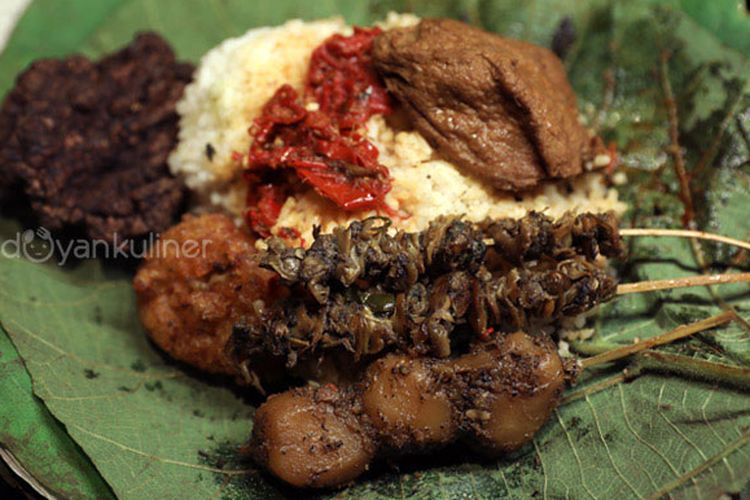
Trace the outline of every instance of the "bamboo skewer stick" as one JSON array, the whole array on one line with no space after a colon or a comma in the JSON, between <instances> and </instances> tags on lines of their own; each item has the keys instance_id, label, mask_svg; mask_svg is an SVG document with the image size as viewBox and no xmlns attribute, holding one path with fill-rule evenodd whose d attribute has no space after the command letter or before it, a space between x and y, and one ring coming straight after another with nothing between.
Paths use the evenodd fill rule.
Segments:
<instances>
[{"instance_id":1,"label":"bamboo skewer stick","mask_svg":"<svg viewBox=\"0 0 750 500\"><path fill-rule=\"evenodd\" d=\"M654 347L670 343L702 331L710 329L728 322L735 319L735 314L731 311L726 311L717 315L686 325L682 325L664 334L647 339L631 345L627 345L581 360L581 365L583 369L615 361L620 359Z\"/></svg>"},{"instance_id":2,"label":"bamboo skewer stick","mask_svg":"<svg viewBox=\"0 0 750 500\"><path fill-rule=\"evenodd\" d=\"M746 242L741 240L707 232L695 230L673 229L632 228L624 228L619 230L620 236L658 236L688 238L695 238L699 239L719 242L739 247L745 249L750 250L750 242Z\"/></svg>"},{"instance_id":3,"label":"bamboo skewer stick","mask_svg":"<svg viewBox=\"0 0 750 500\"><path fill-rule=\"evenodd\" d=\"M647 281L632 283L620 284L617 288L617 295L622 295L671 289L724 284L750 282L750 271L743 273L720 274L710 275L702 275L680 278Z\"/></svg>"},{"instance_id":4,"label":"bamboo skewer stick","mask_svg":"<svg viewBox=\"0 0 750 500\"><path fill-rule=\"evenodd\" d=\"M619 230L620 236L661 236L670 237L689 238L693 252L697 261L705 275L707 267L701 247L698 244L698 240L705 240L714 241L735 246L746 250L750 250L750 243L748 242L724 236L718 234L695 230L675 229L643 228L629 228ZM733 309L733 307L725 302L715 291L711 286L714 283L710 283L707 287L712 296L723 309ZM750 331L750 323L738 315L737 320L745 330Z\"/></svg>"},{"instance_id":5,"label":"bamboo skewer stick","mask_svg":"<svg viewBox=\"0 0 750 500\"><path fill-rule=\"evenodd\" d=\"M635 355L644 356L651 354L655 356L660 354L650 350L655 347L667 344L716 327L734 320L743 321L732 308L719 314L690 324L680 326L666 333L629 345L625 345L579 360L580 366L584 370ZM670 289L746 282L750 282L750 272L740 273L705 275L622 284L617 287L617 295L621 295ZM750 242L702 231L682 229L638 228L624 228L619 230L619 234L624 237L654 236L663 237L689 238L694 242L698 240L707 240L731 245L750 251ZM576 393L570 394L562 400L567 403L584 396L590 392L596 392L629 379L627 373L623 372ZM634 367L640 369L637 362Z\"/></svg>"}]
</instances>

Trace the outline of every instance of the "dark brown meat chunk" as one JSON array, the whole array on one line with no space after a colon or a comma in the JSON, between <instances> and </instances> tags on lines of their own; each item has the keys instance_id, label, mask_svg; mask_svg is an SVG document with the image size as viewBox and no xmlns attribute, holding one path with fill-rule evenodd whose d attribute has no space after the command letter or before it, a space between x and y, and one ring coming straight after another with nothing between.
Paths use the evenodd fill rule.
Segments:
<instances>
[{"instance_id":1,"label":"dark brown meat chunk","mask_svg":"<svg viewBox=\"0 0 750 500\"><path fill-rule=\"evenodd\" d=\"M534 187L544 179L572 177L583 172L585 163L593 156L592 149L601 147L600 140L590 138L588 131L579 123L575 95L566 77L565 70L559 59L547 49L485 32L457 21L444 19L427 19L412 27L390 30L376 38L373 49L374 63L384 79L388 88L401 102L418 130L437 148L440 154L472 174L482 177L500 189L516 191Z\"/></svg>"},{"instance_id":2,"label":"dark brown meat chunk","mask_svg":"<svg viewBox=\"0 0 750 500\"><path fill-rule=\"evenodd\" d=\"M316 488L338 486L354 479L366 470L374 456L376 448L366 423L362 421L356 394L350 391L341 391L326 386L315 389L311 387L296 389L271 396L258 410L255 415L251 445L254 458L276 476L292 486L303 488Z\"/></svg>"},{"instance_id":3,"label":"dark brown meat chunk","mask_svg":"<svg viewBox=\"0 0 750 500\"><path fill-rule=\"evenodd\" d=\"M165 161L178 136L175 106L191 76L193 68L190 64L177 63L171 47L156 34L141 34L127 47L95 63L79 55L60 60L47 59L37 61L18 77L15 88L7 96L0 112L0 191L22 191L41 224L52 230L74 227L92 238L112 241L116 232L120 241L167 229L175 219L182 205L184 191L181 183L169 174Z\"/></svg>"},{"instance_id":4,"label":"dark brown meat chunk","mask_svg":"<svg viewBox=\"0 0 750 500\"><path fill-rule=\"evenodd\" d=\"M565 361L557 353L555 343L547 338L529 335L519 331L505 336L497 345L493 343L477 344L472 351L449 364L453 376L450 386L459 415L457 419L463 431L477 449L491 456L495 456L516 450L531 440L536 433L547 421L558 404L559 398L567 383L575 379L577 367L572 358Z\"/></svg>"},{"instance_id":5,"label":"dark brown meat chunk","mask_svg":"<svg viewBox=\"0 0 750 500\"><path fill-rule=\"evenodd\" d=\"M455 440L459 429L454 414L454 393L445 381L446 364L430 358L414 358L407 355L391 354L372 363L366 372L359 388L363 409L383 448L401 454L410 449L420 451Z\"/></svg>"}]
</instances>

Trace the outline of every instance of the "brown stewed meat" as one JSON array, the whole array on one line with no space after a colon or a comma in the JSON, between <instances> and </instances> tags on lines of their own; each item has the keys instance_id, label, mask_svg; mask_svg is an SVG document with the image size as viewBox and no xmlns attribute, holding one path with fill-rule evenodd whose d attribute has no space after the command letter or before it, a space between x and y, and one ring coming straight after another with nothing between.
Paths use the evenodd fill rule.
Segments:
<instances>
[{"instance_id":1,"label":"brown stewed meat","mask_svg":"<svg viewBox=\"0 0 750 500\"><path fill-rule=\"evenodd\" d=\"M116 233L120 241L169 228L183 204L183 186L169 174L166 159L177 138L177 115L174 107L191 77L193 66L176 62L172 48L157 34L141 34L125 48L96 62L81 56L37 61L18 77L15 88L7 96L0 111L0 192L22 192L42 225L55 231L74 226L91 238L113 241Z\"/></svg>"},{"instance_id":2,"label":"brown stewed meat","mask_svg":"<svg viewBox=\"0 0 750 500\"><path fill-rule=\"evenodd\" d=\"M250 448L256 461L274 475L293 486L318 488L343 485L361 475L376 457L394 457L437 450L459 440L491 457L516 450L528 443L549 418L557 406L561 392L576 375L576 365L561 360L552 341L517 331L494 341L475 344L469 353L453 359L416 358L403 354L391 354L375 362L366 370L358 383L338 388L330 386L300 388L272 396L256 412Z\"/></svg>"},{"instance_id":3,"label":"brown stewed meat","mask_svg":"<svg viewBox=\"0 0 750 500\"><path fill-rule=\"evenodd\" d=\"M341 485L356 478L367 469L376 452L376 446L361 415L356 393L348 390L342 392L329 385L315 389L311 387L296 389L273 395L258 409L254 418L252 449L255 459L273 474L292 486L320 488Z\"/></svg>"},{"instance_id":4,"label":"brown stewed meat","mask_svg":"<svg viewBox=\"0 0 750 500\"><path fill-rule=\"evenodd\" d=\"M547 49L486 32L457 21L444 19L426 19L415 26L387 31L375 40L373 52L374 64L385 80L388 90L398 98L416 127L444 157L501 189L516 191L534 187L544 179L565 178L580 174L602 144L579 123L575 95L566 77L565 70L559 59Z\"/></svg>"}]
</instances>

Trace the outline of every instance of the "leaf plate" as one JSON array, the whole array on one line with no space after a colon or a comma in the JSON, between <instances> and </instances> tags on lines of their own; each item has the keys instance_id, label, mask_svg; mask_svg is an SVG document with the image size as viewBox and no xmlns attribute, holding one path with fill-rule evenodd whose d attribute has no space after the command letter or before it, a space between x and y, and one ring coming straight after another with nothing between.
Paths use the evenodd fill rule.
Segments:
<instances>
[{"instance_id":1,"label":"leaf plate","mask_svg":"<svg viewBox=\"0 0 750 500\"><path fill-rule=\"evenodd\" d=\"M627 224L661 227L676 225L681 212L668 147L667 120L658 74L662 50L672 54L666 69L678 103L682 144L690 167L709 154L708 167L695 182L704 187L696 194L700 226L740 238L748 237L750 220L743 215L750 191L748 69L750 22L738 2L655 1L467 0L440 1L354 0L247 2L237 0L185 1L110 0L65 2L36 0L23 18L0 61L0 93L11 87L14 75L35 58L81 52L96 56L122 45L138 30L154 29L166 35L181 57L194 60L221 40L255 26L278 24L292 17L342 15L352 23L368 23L393 10L457 17L505 34L548 45L562 18L569 17L578 35L565 59L584 117L609 140L616 141L629 182L619 190L630 205ZM14 450L35 477L63 497L185 497L268 498L295 494L253 468L239 452L252 428L253 401L220 381L205 379L165 359L146 339L137 321L129 273L95 261L63 267L0 255L0 321L8 336L0 332L1 443ZM505 460L484 463L459 448L437 457L406 462L400 471L381 464L358 483L335 495L355 498L540 497L643 497L668 495L702 498L743 491L750 479L750 394L705 377L695 381L674 375L685 367L663 364L630 381L597 391L597 385L619 374L621 365L586 376L531 445ZM715 290L697 289L624 297L603 308L595 323L596 337L581 348L590 349L652 336L687 321L714 314L728 304L750 320L750 295L744 286ZM675 240L642 239L632 242L629 260L621 269L624 280L653 279L701 272L689 245ZM736 323L663 350L686 357L742 367L750 366L750 336L745 324ZM746 258L726 247L705 246L710 261L746 268ZM12 239L20 227L6 220L0 225L0 235ZM18 440L33 428L31 441Z\"/></svg>"}]
</instances>

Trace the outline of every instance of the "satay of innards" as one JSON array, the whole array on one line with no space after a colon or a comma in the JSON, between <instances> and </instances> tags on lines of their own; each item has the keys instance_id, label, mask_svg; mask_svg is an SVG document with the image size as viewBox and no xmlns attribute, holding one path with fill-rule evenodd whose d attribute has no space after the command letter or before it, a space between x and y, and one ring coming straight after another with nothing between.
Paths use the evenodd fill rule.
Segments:
<instances>
[{"instance_id":1,"label":"satay of innards","mask_svg":"<svg viewBox=\"0 0 750 500\"><path fill-rule=\"evenodd\" d=\"M486 247L481 234L475 226L457 218L438 218L422 233L411 233L400 231L394 234L388 233L392 221L383 217L372 217L361 221L355 221L346 226L335 227L331 234L321 234L317 229L314 233L315 240L309 249L289 248L283 239L275 237L267 240L267 249L261 260L261 266L276 272L287 286L301 286L321 305L327 302L332 289L349 287L363 281L377 284L387 291L404 291L419 281L426 273L437 274L459 269L475 272L485 259Z\"/></svg>"},{"instance_id":2,"label":"satay of innards","mask_svg":"<svg viewBox=\"0 0 750 500\"><path fill-rule=\"evenodd\" d=\"M320 357L327 351L345 351L357 361L396 349L417 355L450 356L455 342L468 337L485 337L495 330L533 329L582 314L615 296L617 281L603 266L598 256L621 256L624 252L613 214L566 216L556 221L533 211L524 219L503 219L474 224L455 218L439 218L421 233L387 233L388 221L378 217L358 221L327 234L318 234L309 250L285 247L280 240L271 240L260 265L276 272L293 291L288 299L269 305L257 319L236 327L228 349L231 358L248 373L257 355L269 354L283 358L290 369L303 359Z\"/></svg>"},{"instance_id":3,"label":"satay of innards","mask_svg":"<svg viewBox=\"0 0 750 500\"><path fill-rule=\"evenodd\" d=\"M467 354L448 360L397 354L388 355L372 363L358 383L347 387L324 386L299 388L272 396L257 410L250 447L255 460L278 478L296 487L335 487L349 482L367 470L373 460L381 456L390 457L427 452L460 440L489 457L515 450L529 442L555 409L564 388L576 375L576 365L561 360L551 339L516 332L491 342L476 344Z\"/></svg>"},{"instance_id":4,"label":"satay of innards","mask_svg":"<svg viewBox=\"0 0 750 500\"><path fill-rule=\"evenodd\" d=\"M230 357L240 364L250 363L258 355L269 354L283 358L290 369L300 361L332 350L348 352L356 361L396 349L418 355L431 355L442 358L448 357L454 351L452 345L463 338L485 338L495 331L541 326L584 313L615 296L617 282L606 270L580 256L562 261L541 260L522 268L513 268L505 274L495 276L483 267L474 275L464 271L449 272L434 279L417 283L402 293L392 293L377 289L349 289L331 294L325 305L298 297L279 302L249 323L235 327L229 347Z\"/></svg>"},{"instance_id":5,"label":"satay of innards","mask_svg":"<svg viewBox=\"0 0 750 500\"><path fill-rule=\"evenodd\" d=\"M322 305L326 302L332 287L350 287L359 281L374 282L389 291L404 291L419 281L424 274L434 275L457 270L473 273L486 263L487 250L494 254L493 261L499 259L517 266L543 258L562 260L579 254L592 261L600 255L610 258L621 258L624 252L615 213L566 215L555 221L539 212L531 212L522 218L489 219L479 224L473 224L456 217L440 217L433 221L426 230L417 233L389 232L390 220L383 217L374 217L337 227L329 235L314 231L315 240L309 249L289 248L283 239L275 237L266 240L267 248L261 260L261 266L276 272L288 286L301 285Z\"/></svg>"}]
</instances>

